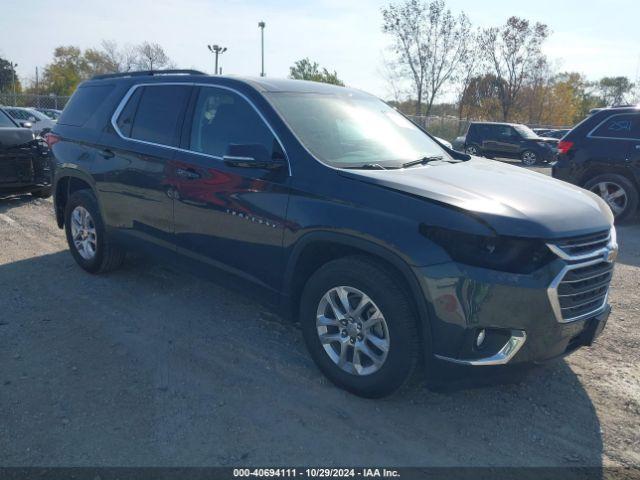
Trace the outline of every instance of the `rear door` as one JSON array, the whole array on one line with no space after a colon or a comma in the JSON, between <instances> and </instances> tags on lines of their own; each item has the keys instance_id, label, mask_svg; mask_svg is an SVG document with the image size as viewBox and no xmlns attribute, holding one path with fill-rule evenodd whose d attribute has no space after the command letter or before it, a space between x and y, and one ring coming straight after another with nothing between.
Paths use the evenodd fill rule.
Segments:
<instances>
[{"instance_id":1,"label":"rear door","mask_svg":"<svg viewBox=\"0 0 640 480\"><path fill-rule=\"evenodd\" d=\"M175 231L179 252L199 261L223 268L272 288L281 281L280 275L283 270L282 243L289 189L289 168L269 169L234 166L226 163L222 158L230 144L264 145L271 158L284 158L284 152L281 145L262 116L247 98L235 91L217 86L202 86L195 94L183 135L184 143L172 163L171 176L175 189L174 199Z\"/></svg>"},{"instance_id":2,"label":"rear door","mask_svg":"<svg viewBox=\"0 0 640 480\"><path fill-rule=\"evenodd\" d=\"M193 86L187 84L136 85L129 92L115 114L115 128L103 136L101 143L108 146L101 152L105 166L105 180L102 186L103 207L111 225L135 238L149 241L163 247L174 249L173 226L173 190L168 180L168 164L174 157L179 141L179 134Z\"/></svg>"},{"instance_id":3,"label":"rear door","mask_svg":"<svg viewBox=\"0 0 640 480\"><path fill-rule=\"evenodd\" d=\"M496 131L495 136L494 151L497 156L512 157L517 156L520 149L522 138L511 125L498 125L494 127Z\"/></svg>"}]
</instances>

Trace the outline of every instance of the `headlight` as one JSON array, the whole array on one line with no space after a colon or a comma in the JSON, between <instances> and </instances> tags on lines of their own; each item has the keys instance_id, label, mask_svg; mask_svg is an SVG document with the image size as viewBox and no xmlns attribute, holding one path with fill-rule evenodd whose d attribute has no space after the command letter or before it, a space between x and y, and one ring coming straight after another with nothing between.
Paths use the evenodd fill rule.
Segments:
<instances>
[{"instance_id":1,"label":"headlight","mask_svg":"<svg viewBox=\"0 0 640 480\"><path fill-rule=\"evenodd\" d=\"M503 236L485 236L465 233L448 229L423 225L420 229L421 233L444 249L455 262L500 271L523 274L533 272L555 258L542 240Z\"/></svg>"}]
</instances>

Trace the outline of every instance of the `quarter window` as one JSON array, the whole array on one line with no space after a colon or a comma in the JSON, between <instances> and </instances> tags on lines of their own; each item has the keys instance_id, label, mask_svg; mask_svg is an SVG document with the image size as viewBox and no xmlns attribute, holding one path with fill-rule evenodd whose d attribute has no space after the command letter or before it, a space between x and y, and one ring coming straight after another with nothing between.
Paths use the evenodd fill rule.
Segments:
<instances>
[{"instance_id":1,"label":"quarter window","mask_svg":"<svg viewBox=\"0 0 640 480\"><path fill-rule=\"evenodd\" d=\"M282 158L283 156L273 134L262 119L248 102L235 93L213 87L201 87L194 110L190 138L190 150L218 157L223 157L229 144L257 144L264 145L272 157Z\"/></svg>"},{"instance_id":2,"label":"quarter window","mask_svg":"<svg viewBox=\"0 0 640 480\"><path fill-rule=\"evenodd\" d=\"M591 136L598 137L632 139L640 139L640 115L636 114L621 114L611 116L591 133Z\"/></svg>"},{"instance_id":3,"label":"quarter window","mask_svg":"<svg viewBox=\"0 0 640 480\"><path fill-rule=\"evenodd\" d=\"M138 96L136 91L129 100L117 120L117 124L122 134L133 139L169 146L178 146L179 127L186 107L191 89L189 85L160 85L140 87L136 90L142 90Z\"/></svg>"}]
</instances>

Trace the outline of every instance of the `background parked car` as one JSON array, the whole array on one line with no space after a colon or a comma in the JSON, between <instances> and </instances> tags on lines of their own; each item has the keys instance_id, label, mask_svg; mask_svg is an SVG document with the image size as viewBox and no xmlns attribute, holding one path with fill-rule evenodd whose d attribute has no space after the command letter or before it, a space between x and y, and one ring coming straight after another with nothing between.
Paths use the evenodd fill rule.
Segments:
<instances>
[{"instance_id":1,"label":"background parked car","mask_svg":"<svg viewBox=\"0 0 640 480\"><path fill-rule=\"evenodd\" d=\"M457 143L463 142L465 153L491 158L495 157L518 158L526 165L534 165L541 161L548 162L554 160L558 139L540 137L535 132L525 125L519 124L487 122L472 122L465 137L459 139Z\"/></svg>"},{"instance_id":2,"label":"background parked car","mask_svg":"<svg viewBox=\"0 0 640 480\"><path fill-rule=\"evenodd\" d=\"M31 128L36 135L43 135L50 131L55 126L56 122L43 113L31 108L15 107L5 107L6 112L15 120L19 122L29 122L33 125Z\"/></svg>"},{"instance_id":3,"label":"background parked car","mask_svg":"<svg viewBox=\"0 0 640 480\"><path fill-rule=\"evenodd\" d=\"M51 119L51 120L56 121L58 120L62 112L62 110L53 109L41 108L36 108L36 110L44 114Z\"/></svg>"},{"instance_id":4,"label":"background parked car","mask_svg":"<svg viewBox=\"0 0 640 480\"><path fill-rule=\"evenodd\" d=\"M553 165L552 176L583 187L601 196L609 205L617 220L624 220L637 212L639 199L640 173L640 107L614 108L603 109L592 114L567 134L558 145L558 161Z\"/></svg>"},{"instance_id":5,"label":"background parked car","mask_svg":"<svg viewBox=\"0 0 640 480\"><path fill-rule=\"evenodd\" d=\"M23 193L30 193L35 196L43 198L51 196L51 174L49 149L42 139L36 139L35 135L29 128L21 127L4 111L0 108L0 195Z\"/></svg>"},{"instance_id":6,"label":"background parked car","mask_svg":"<svg viewBox=\"0 0 640 480\"><path fill-rule=\"evenodd\" d=\"M571 129L555 129L547 131L544 135L540 135L549 138L554 138L559 140L560 139L564 137L570 130Z\"/></svg>"}]
</instances>

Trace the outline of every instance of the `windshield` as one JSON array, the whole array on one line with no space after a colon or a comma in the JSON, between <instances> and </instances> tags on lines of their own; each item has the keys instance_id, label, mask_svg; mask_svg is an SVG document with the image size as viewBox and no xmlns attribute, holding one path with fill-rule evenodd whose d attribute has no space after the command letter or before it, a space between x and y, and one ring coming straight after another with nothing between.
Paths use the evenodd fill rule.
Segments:
<instances>
[{"instance_id":1,"label":"windshield","mask_svg":"<svg viewBox=\"0 0 640 480\"><path fill-rule=\"evenodd\" d=\"M514 129L523 137L528 139L539 138L539 135L535 133L532 129L524 125L514 125Z\"/></svg>"},{"instance_id":2,"label":"windshield","mask_svg":"<svg viewBox=\"0 0 640 480\"><path fill-rule=\"evenodd\" d=\"M4 112L0 111L0 128L15 128L15 124L13 122Z\"/></svg>"},{"instance_id":3,"label":"windshield","mask_svg":"<svg viewBox=\"0 0 640 480\"><path fill-rule=\"evenodd\" d=\"M370 96L357 94L333 95L302 93L270 93L269 97L275 107L299 139L313 155L323 162L338 168L354 168L374 164L386 167L399 167L404 163L425 157L436 156L446 156L445 151L427 135L399 113L377 98Z\"/></svg>"}]
</instances>

